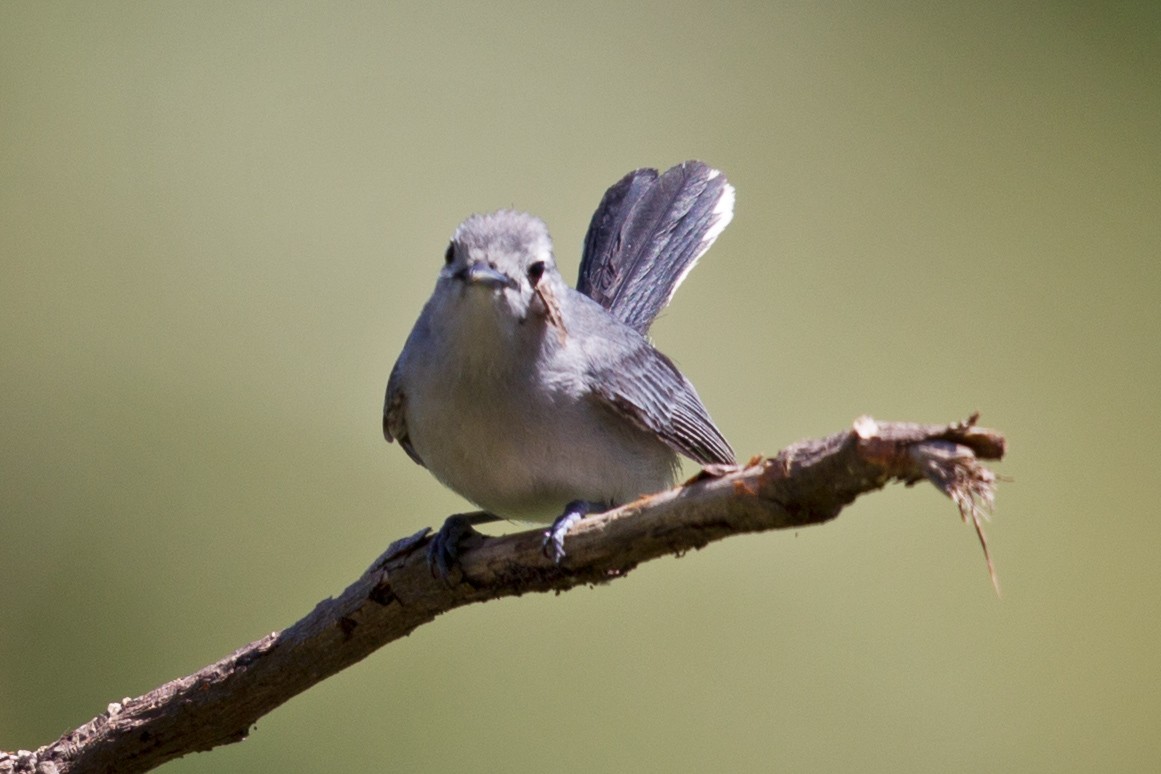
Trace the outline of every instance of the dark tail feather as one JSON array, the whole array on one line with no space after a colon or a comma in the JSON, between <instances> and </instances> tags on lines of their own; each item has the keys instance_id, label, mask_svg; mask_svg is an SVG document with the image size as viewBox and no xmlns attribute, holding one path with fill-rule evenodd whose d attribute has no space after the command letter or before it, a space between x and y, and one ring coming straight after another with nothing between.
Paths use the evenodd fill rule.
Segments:
<instances>
[{"instance_id":1,"label":"dark tail feather","mask_svg":"<svg viewBox=\"0 0 1161 774\"><path fill-rule=\"evenodd\" d=\"M698 259L708 249L732 218L734 190L720 172L698 161L687 161L659 175L655 169L640 169L630 173L608 189L593 216L585 240L577 288L609 310L617 318L644 334Z\"/></svg>"}]
</instances>

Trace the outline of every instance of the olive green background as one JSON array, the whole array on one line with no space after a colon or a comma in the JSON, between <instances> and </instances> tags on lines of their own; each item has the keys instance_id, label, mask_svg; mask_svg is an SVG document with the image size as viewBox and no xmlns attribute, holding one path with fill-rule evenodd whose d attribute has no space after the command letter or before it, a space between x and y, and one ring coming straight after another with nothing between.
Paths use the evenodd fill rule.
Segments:
<instances>
[{"instance_id":1,"label":"olive green background","mask_svg":"<svg viewBox=\"0 0 1161 774\"><path fill-rule=\"evenodd\" d=\"M0 16L0 749L35 748L103 710L108 702L143 693L292 622L354 578L389 542L466 506L379 435L382 390L391 365L436 276L449 233L467 213L515 205L549 222L564 272L573 278L585 225L604 188L630 169L701 158L723 169L738 189L737 217L653 330L655 341L683 367L742 458L845 428L858 416L945 423L977 409L1011 441L991 537L1005 595L994 596L974 534L931 487L895 488L864 498L827 526L729 540L678 559L655 561L609 587L508 600L444 616L263 718L247 742L171 763L164 771L1155 771L1161 759L1161 528L1156 513L1161 195L1161 11L1156 3L602 4L3 3Z\"/></svg>"}]
</instances>

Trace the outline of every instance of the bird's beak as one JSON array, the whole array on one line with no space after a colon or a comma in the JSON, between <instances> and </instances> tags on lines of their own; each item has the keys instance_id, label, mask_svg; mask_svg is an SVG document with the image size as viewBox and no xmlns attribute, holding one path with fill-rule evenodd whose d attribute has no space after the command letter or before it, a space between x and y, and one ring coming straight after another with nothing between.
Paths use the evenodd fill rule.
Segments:
<instances>
[{"instance_id":1,"label":"bird's beak","mask_svg":"<svg viewBox=\"0 0 1161 774\"><path fill-rule=\"evenodd\" d=\"M491 289L512 288L516 286L515 281L503 273L482 262L475 262L465 268L457 275L469 285L481 285Z\"/></svg>"}]
</instances>

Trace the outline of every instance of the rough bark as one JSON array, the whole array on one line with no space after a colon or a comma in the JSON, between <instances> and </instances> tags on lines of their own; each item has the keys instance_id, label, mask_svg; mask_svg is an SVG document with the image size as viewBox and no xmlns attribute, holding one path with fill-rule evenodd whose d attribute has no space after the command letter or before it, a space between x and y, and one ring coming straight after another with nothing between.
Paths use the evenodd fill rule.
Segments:
<instances>
[{"instance_id":1,"label":"rough bark","mask_svg":"<svg viewBox=\"0 0 1161 774\"><path fill-rule=\"evenodd\" d=\"M979 535L993 584L996 580L981 523L993 505L996 476L979 461L1001 459L1006 448L1003 435L975 425L976 415L964 422L941 426L878 422L863 416L848 430L826 438L799 442L771 458L754 458L744 466L708 469L680 487L582 521L568 534L566 561L556 566L543 555L541 529L497 537L479 537L462 558L462 568L449 584L433 578L426 561L427 529L395 542L337 598L323 600L298 623L246 645L220 661L140 696L112 703L103 714L34 752L0 753L0 772L145 772L181 755L243 740L259 718L301 692L448 611L467 604L532 592L559 591L621 578L641 563L668 554L679 554L731 535L818 524L832 519L858 496L897 480L910 485L926 479L950 497Z\"/></svg>"}]
</instances>

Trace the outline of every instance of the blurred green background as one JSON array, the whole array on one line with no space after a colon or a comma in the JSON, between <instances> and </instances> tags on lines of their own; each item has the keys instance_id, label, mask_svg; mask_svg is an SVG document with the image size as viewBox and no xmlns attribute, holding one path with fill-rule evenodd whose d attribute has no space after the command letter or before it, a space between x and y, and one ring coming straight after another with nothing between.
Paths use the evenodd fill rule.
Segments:
<instances>
[{"instance_id":1,"label":"blurred green background","mask_svg":"<svg viewBox=\"0 0 1161 774\"><path fill-rule=\"evenodd\" d=\"M497 602L449 614L263 718L247 742L170 763L165 772L271 771L1155 771L1161 759L1161 561L1155 489L1161 225L1161 12L1157 3L573 4L3 3L0 20L0 750L41 746L124 696L136 696L292 622L357 575L390 542L465 506L380 436L381 394L391 365L436 276L448 235L467 213L515 205L549 222L565 274L573 277L587 220L605 188L629 169L701 158L723 169L738 189L737 217L652 332L685 369L742 458L847 427L857 415L945 423L977 410L1011 440L991 538L1005 596L994 597L975 537L933 488L889 488L822 527L729 540L682 558L654 562L607 588Z\"/></svg>"}]
</instances>

